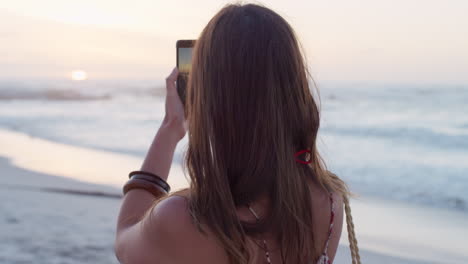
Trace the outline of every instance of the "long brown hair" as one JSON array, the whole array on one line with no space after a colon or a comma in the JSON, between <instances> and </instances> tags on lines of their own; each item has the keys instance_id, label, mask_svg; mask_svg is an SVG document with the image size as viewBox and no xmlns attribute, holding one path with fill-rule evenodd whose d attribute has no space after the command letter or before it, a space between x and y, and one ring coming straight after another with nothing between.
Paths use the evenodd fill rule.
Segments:
<instances>
[{"instance_id":1,"label":"long brown hair","mask_svg":"<svg viewBox=\"0 0 468 264\"><path fill-rule=\"evenodd\" d=\"M328 191L347 194L346 185L335 175L328 172L317 151L316 140L320 122L319 109L311 93L313 81L308 71L304 55L293 29L280 15L260 4L227 4L208 23L197 40L193 52L192 67L188 82L186 109L189 141L183 164L191 179L189 207L192 217L202 232L206 226L220 240L232 263L248 263L250 257L245 245L246 235L253 235L268 230L275 230L286 263L305 263L317 258L320 250L314 247L314 235L311 224L312 216L310 190L306 180L311 179ZM271 204L270 213L257 224L242 222L237 218L236 207L255 201L261 195L267 196ZM312 162L307 165L295 161L295 153L303 149L311 150L308 160Z\"/></svg>"}]
</instances>

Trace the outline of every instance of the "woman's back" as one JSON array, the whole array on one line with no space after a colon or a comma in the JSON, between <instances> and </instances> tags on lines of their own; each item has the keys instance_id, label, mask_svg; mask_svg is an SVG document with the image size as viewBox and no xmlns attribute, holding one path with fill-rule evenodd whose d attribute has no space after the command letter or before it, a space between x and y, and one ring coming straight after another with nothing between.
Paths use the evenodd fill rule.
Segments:
<instances>
[{"instance_id":1,"label":"woman's back","mask_svg":"<svg viewBox=\"0 0 468 264\"><path fill-rule=\"evenodd\" d=\"M308 182L312 190L310 194L312 202L313 218L310 223L311 226L314 230L314 235L315 245L320 251L325 253L330 260L333 261L341 234L343 222L343 214L342 199L338 193L329 193L321 189L312 182ZM275 230L269 233L263 234L257 238L248 238L249 242L249 247L252 251L252 264L256 264L265 263L267 257L263 242L265 238L269 256L271 263L282 263L281 258L281 248L279 244L275 239L273 234ZM237 210L240 218L246 221L252 222L256 220L255 216L252 217L252 213L244 207ZM255 212L261 216L262 214L257 212L263 210L267 207L267 202L260 202ZM317 264L312 259L310 263Z\"/></svg>"},{"instance_id":2,"label":"woman's back","mask_svg":"<svg viewBox=\"0 0 468 264\"><path fill-rule=\"evenodd\" d=\"M188 203L189 191L183 191L167 198L159 203L152 212L154 224L165 230L166 237L160 239L164 241L164 247L159 256L161 263L183 264L188 263L204 263L228 264L229 260L224 248L210 231L210 226L206 226L207 235L202 234L195 225L189 211ZM315 246L323 253L329 236L329 231L331 215L331 203L329 194L312 182L308 182L311 188L311 195L313 215L310 225L314 231ZM257 238L247 237L247 248L251 253L251 259L250 264L260 264L267 263L263 242L265 238L272 263L281 263L281 249L274 233L276 229L272 231L264 234ZM342 197L336 193L332 193L334 204L334 222L327 253L329 258L333 261L341 234L343 222L343 216ZM255 216L245 207L239 207L236 212L239 218L248 222L256 222ZM264 199L251 205L259 216L264 214L269 202ZM311 260L310 263L317 264L316 260ZM145 253L143 248L141 254Z\"/></svg>"}]
</instances>

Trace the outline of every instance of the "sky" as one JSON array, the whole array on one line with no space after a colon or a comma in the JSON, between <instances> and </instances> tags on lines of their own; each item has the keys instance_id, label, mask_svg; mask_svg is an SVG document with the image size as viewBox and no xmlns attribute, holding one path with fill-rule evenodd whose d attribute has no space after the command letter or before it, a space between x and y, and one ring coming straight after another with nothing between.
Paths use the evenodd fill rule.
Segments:
<instances>
[{"instance_id":1,"label":"sky","mask_svg":"<svg viewBox=\"0 0 468 264\"><path fill-rule=\"evenodd\" d=\"M230 1L208 0L190 1L170 0L82 0L78 1L58 0L20 0L10 1L0 0L0 79L66 79L73 70L84 70L90 79L130 79L163 80L176 64L176 53L175 44L178 39L195 39L215 13ZM254 1L272 9L285 18L295 30L304 49L314 78L320 80L397 82L451 84L468 84L468 1L462 0L404 0L382 1L369 0L297 1Z\"/></svg>"}]
</instances>

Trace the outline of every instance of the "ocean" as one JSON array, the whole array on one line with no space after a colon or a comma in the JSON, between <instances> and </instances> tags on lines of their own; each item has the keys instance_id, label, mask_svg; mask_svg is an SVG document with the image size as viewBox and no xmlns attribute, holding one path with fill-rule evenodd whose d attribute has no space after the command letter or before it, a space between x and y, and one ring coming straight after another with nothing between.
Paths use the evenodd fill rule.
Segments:
<instances>
[{"instance_id":1,"label":"ocean","mask_svg":"<svg viewBox=\"0 0 468 264\"><path fill-rule=\"evenodd\" d=\"M380 198L468 212L468 86L444 85L422 85L319 82L320 105L322 118L318 141L320 151L329 169L344 179L355 193ZM79 146L128 154L143 159L154 136L164 116L164 89L162 82L142 81L41 81L0 81L0 127L54 141ZM188 143L185 137L177 147L173 162L182 163L182 152Z\"/></svg>"}]
</instances>

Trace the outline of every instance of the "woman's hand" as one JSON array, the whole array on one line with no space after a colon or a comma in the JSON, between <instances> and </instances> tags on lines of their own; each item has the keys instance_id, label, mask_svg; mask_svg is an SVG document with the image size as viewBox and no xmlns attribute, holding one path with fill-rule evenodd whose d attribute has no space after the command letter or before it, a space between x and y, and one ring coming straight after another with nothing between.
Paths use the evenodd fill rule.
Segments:
<instances>
[{"instance_id":1,"label":"woman's hand","mask_svg":"<svg viewBox=\"0 0 468 264\"><path fill-rule=\"evenodd\" d=\"M163 128L171 131L177 139L181 139L185 136L187 129L186 121L185 118L184 107L179 96L177 92L176 86L176 82L178 74L178 69L175 67L171 73L166 79L166 91L165 112L165 116L161 126Z\"/></svg>"}]
</instances>

